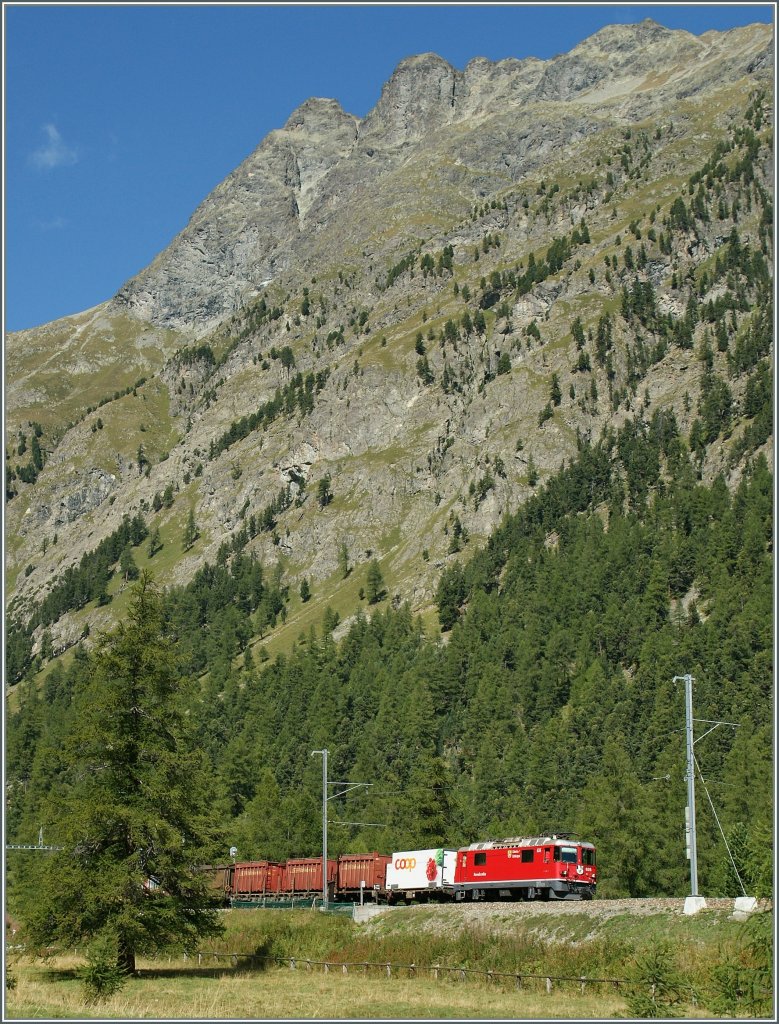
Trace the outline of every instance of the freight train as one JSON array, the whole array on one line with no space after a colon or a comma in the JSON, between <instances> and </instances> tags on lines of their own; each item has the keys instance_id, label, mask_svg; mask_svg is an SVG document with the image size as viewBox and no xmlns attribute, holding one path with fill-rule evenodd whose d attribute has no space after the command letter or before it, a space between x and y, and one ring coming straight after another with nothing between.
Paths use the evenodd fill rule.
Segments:
<instances>
[{"instance_id":1,"label":"freight train","mask_svg":"<svg viewBox=\"0 0 779 1024\"><path fill-rule=\"evenodd\" d=\"M596 852L593 844L553 835L472 843L466 847L399 851L389 855L379 853L347 854L326 861L326 884L328 903L367 901L386 904L491 900L526 900L574 897L591 900L596 890ZM276 862L262 859L207 868L212 884L228 904L298 899L315 901L323 895L322 856Z\"/></svg>"}]
</instances>

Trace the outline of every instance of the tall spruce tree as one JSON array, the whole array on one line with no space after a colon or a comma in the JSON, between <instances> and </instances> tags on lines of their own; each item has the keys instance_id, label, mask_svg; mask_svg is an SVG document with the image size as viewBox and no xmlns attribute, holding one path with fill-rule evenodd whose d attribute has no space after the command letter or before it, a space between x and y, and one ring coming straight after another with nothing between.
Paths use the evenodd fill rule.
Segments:
<instances>
[{"instance_id":1,"label":"tall spruce tree","mask_svg":"<svg viewBox=\"0 0 779 1024\"><path fill-rule=\"evenodd\" d=\"M183 698L187 687L178 676L171 637L165 625L160 597L149 574L144 573L133 591L129 616L114 632L101 637L87 663L86 678L63 749L64 781L53 791L45 833L65 848L37 865L21 898L21 911L33 947L98 941L114 943L119 969L134 972L136 953L154 953L173 944L192 950L201 936L220 934L222 927L205 875L196 869L214 852L216 836L211 827L202 757L190 734Z\"/></svg>"}]
</instances>

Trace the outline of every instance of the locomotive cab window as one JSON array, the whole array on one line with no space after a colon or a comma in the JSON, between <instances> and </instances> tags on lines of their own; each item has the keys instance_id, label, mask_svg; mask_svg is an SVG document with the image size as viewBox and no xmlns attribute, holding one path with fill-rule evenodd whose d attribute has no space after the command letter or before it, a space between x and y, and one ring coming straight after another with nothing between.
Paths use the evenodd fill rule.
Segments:
<instances>
[{"instance_id":1,"label":"locomotive cab window","mask_svg":"<svg viewBox=\"0 0 779 1024\"><path fill-rule=\"evenodd\" d=\"M474 866L481 866L486 865L486 852L476 852L474 858Z\"/></svg>"},{"instance_id":2,"label":"locomotive cab window","mask_svg":"<svg viewBox=\"0 0 779 1024\"><path fill-rule=\"evenodd\" d=\"M595 850L583 848L582 851L582 863L585 865L594 866L596 862L595 857Z\"/></svg>"},{"instance_id":3,"label":"locomotive cab window","mask_svg":"<svg viewBox=\"0 0 779 1024\"><path fill-rule=\"evenodd\" d=\"M534 860L534 849L523 849L521 852L521 863L532 863Z\"/></svg>"},{"instance_id":4,"label":"locomotive cab window","mask_svg":"<svg viewBox=\"0 0 779 1024\"><path fill-rule=\"evenodd\" d=\"M576 847L554 847L554 860L566 863L577 863L577 851Z\"/></svg>"}]
</instances>

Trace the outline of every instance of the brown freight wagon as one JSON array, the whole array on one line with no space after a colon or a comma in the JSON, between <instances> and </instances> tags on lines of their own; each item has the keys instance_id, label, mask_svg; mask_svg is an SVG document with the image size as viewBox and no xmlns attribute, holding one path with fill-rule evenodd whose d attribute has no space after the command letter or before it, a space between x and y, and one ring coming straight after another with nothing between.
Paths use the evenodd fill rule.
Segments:
<instances>
[{"instance_id":1,"label":"brown freight wagon","mask_svg":"<svg viewBox=\"0 0 779 1024\"><path fill-rule=\"evenodd\" d=\"M233 866L232 877L231 894L234 898L245 899L259 899L266 896L277 896L281 889L284 869L282 864L265 860L237 863Z\"/></svg>"},{"instance_id":2,"label":"brown freight wagon","mask_svg":"<svg viewBox=\"0 0 779 1024\"><path fill-rule=\"evenodd\" d=\"M376 900L385 889L386 866L391 860L391 856L373 852L374 853L341 855L338 859L338 871L336 893L339 899L349 900L359 898L362 889L365 897Z\"/></svg>"},{"instance_id":3,"label":"brown freight wagon","mask_svg":"<svg viewBox=\"0 0 779 1024\"><path fill-rule=\"evenodd\" d=\"M283 867L281 887L282 894L291 896L306 895L322 895L322 857L318 858L310 858L288 859ZM327 881L328 899L332 898L337 877L337 864L336 860L327 859Z\"/></svg>"},{"instance_id":4,"label":"brown freight wagon","mask_svg":"<svg viewBox=\"0 0 779 1024\"><path fill-rule=\"evenodd\" d=\"M230 880L232 865L203 865L197 869L207 876L209 892L220 896L225 900L229 899L230 894Z\"/></svg>"}]
</instances>

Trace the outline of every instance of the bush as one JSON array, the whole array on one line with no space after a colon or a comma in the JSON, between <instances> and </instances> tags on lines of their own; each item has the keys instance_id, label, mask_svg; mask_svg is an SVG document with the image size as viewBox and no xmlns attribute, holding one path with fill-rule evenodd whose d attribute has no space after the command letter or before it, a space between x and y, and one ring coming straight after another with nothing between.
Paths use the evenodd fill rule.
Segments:
<instances>
[{"instance_id":1,"label":"bush","mask_svg":"<svg viewBox=\"0 0 779 1024\"><path fill-rule=\"evenodd\" d=\"M666 1018L680 1016L683 1010L682 979L676 970L672 954L666 945L657 945L636 959L632 972L632 978L636 983L635 987L625 998L632 1016L643 1018Z\"/></svg>"},{"instance_id":2,"label":"bush","mask_svg":"<svg viewBox=\"0 0 779 1024\"><path fill-rule=\"evenodd\" d=\"M128 977L127 971L118 963L116 936L104 935L97 939L88 950L86 964L79 969L79 976L84 988L87 1002L96 1002L109 998L122 988Z\"/></svg>"}]
</instances>

